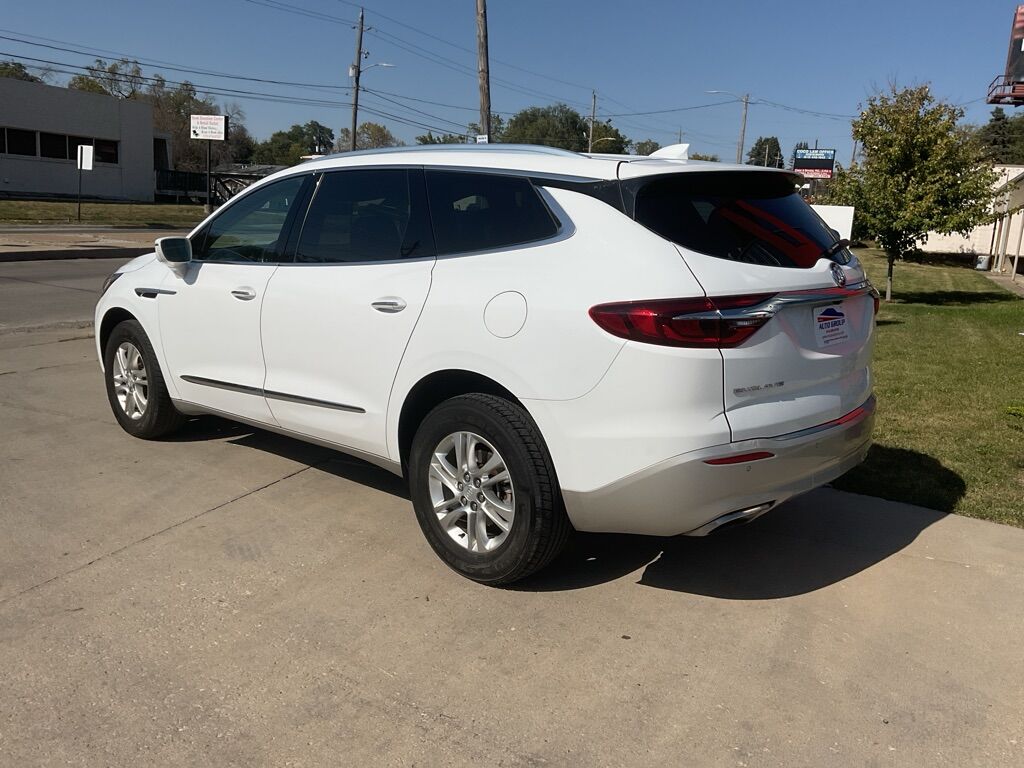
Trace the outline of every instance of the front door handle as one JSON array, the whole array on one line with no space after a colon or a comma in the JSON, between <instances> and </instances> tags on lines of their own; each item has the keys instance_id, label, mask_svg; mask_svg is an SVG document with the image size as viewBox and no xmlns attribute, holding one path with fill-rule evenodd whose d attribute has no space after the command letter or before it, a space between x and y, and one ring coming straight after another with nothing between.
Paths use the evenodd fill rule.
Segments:
<instances>
[{"instance_id":1,"label":"front door handle","mask_svg":"<svg viewBox=\"0 0 1024 768\"><path fill-rule=\"evenodd\" d=\"M385 297L372 302L371 306L376 310L383 313L398 313L405 309L407 305L403 299L396 297Z\"/></svg>"},{"instance_id":2,"label":"front door handle","mask_svg":"<svg viewBox=\"0 0 1024 768\"><path fill-rule=\"evenodd\" d=\"M231 291L231 295L237 299L244 301L248 301L254 299L256 296L256 292L253 288L247 287L241 287Z\"/></svg>"}]
</instances>

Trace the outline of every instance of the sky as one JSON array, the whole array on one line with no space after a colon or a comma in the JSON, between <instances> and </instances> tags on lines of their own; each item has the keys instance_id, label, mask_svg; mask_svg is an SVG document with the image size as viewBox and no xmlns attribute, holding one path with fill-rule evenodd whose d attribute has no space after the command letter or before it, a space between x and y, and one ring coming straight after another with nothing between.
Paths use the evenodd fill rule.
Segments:
<instances>
[{"instance_id":1,"label":"sky","mask_svg":"<svg viewBox=\"0 0 1024 768\"><path fill-rule=\"evenodd\" d=\"M492 110L507 117L524 107L563 102L589 115L592 89L597 92L598 119L608 119L632 139L675 144L680 130L693 151L735 159L742 107L735 96L707 93L710 89L750 95L746 148L759 136L777 136L787 156L797 141L837 149L837 160L846 163L853 149L849 121L872 93L892 82L902 85L930 84L936 96L964 107L967 122L983 123L992 109L983 102L988 85L1004 67L1015 3L1002 1L900 0L849 2L632 0L488 0ZM214 96L218 103L234 102L244 110L248 128L259 140L294 124L315 120L336 130L351 123L351 82L347 71L353 59L359 3L340 0L105 0L98 2L37 0L7 4L0 25L0 38L0 59L46 59L71 72L98 56L110 59L123 55L150 63L142 71L215 89L249 92ZM466 123L478 121L475 0L365 0L366 32L360 119L383 123L408 144L427 130L463 133ZM224 74L290 84L224 78ZM213 73L176 72L170 66Z\"/></svg>"}]
</instances>

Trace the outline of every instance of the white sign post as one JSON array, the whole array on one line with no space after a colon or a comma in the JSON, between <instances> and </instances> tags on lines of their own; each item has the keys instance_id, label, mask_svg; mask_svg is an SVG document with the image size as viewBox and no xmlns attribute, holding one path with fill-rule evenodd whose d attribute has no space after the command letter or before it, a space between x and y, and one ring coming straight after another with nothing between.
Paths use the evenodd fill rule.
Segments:
<instances>
[{"instance_id":1,"label":"white sign post","mask_svg":"<svg viewBox=\"0 0 1024 768\"><path fill-rule=\"evenodd\" d=\"M212 213L211 162L211 141L223 141L227 140L228 124L228 118L224 115L190 115L190 135L191 139L203 140L207 141L206 196L205 213Z\"/></svg>"},{"instance_id":2,"label":"white sign post","mask_svg":"<svg viewBox=\"0 0 1024 768\"><path fill-rule=\"evenodd\" d=\"M81 204L82 182L82 174L83 170L93 170L94 147L90 145L77 145L77 152L78 184L77 211L77 220L81 222Z\"/></svg>"}]
</instances>

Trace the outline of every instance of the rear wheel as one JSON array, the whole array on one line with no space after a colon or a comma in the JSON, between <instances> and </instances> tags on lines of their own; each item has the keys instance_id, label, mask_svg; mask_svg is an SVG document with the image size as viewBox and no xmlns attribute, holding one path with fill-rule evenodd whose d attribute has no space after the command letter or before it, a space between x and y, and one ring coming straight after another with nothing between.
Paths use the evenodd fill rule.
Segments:
<instances>
[{"instance_id":1,"label":"rear wheel","mask_svg":"<svg viewBox=\"0 0 1024 768\"><path fill-rule=\"evenodd\" d=\"M145 439L157 438L179 428L185 418L175 409L167 391L153 348L142 326L136 320L125 320L114 328L106 344L104 362L107 395L115 417L123 429L134 436Z\"/></svg>"},{"instance_id":2,"label":"rear wheel","mask_svg":"<svg viewBox=\"0 0 1024 768\"><path fill-rule=\"evenodd\" d=\"M409 463L411 493L419 524L432 548L451 568L472 580L493 585L509 584L543 568L561 551L571 529L562 502L550 456L535 424L523 408L507 400L490 395L470 394L447 400L428 414L414 437Z\"/></svg>"}]
</instances>

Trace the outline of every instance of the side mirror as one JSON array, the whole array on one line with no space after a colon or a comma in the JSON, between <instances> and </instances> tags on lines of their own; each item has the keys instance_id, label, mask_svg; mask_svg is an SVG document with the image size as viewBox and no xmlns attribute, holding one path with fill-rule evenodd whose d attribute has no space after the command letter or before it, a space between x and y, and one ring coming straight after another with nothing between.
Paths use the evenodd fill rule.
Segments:
<instances>
[{"instance_id":1,"label":"side mirror","mask_svg":"<svg viewBox=\"0 0 1024 768\"><path fill-rule=\"evenodd\" d=\"M173 236L160 238L155 241L155 247L157 258L172 267L179 267L192 261L192 252L190 240L186 237Z\"/></svg>"}]
</instances>

